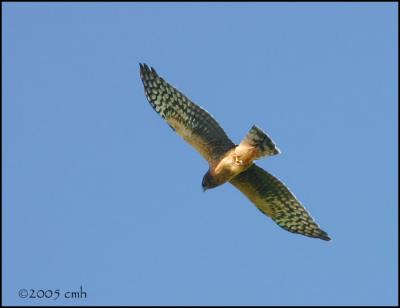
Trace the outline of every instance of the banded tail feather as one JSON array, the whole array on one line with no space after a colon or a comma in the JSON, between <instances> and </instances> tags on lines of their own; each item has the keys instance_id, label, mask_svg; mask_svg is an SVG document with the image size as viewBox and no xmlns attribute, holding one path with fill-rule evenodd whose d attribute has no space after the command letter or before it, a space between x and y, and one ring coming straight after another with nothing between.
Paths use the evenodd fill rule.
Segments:
<instances>
[{"instance_id":1,"label":"banded tail feather","mask_svg":"<svg viewBox=\"0 0 400 308\"><path fill-rule=\"evenodd\" d=\"M270 137L261 129L255 125L253 125L249 132L241 142L240 146L241 145L254 148L258 150L256 159L260 158L264 156L272 156L280 153L279 149Z\"/></svg>"}]
</instances>

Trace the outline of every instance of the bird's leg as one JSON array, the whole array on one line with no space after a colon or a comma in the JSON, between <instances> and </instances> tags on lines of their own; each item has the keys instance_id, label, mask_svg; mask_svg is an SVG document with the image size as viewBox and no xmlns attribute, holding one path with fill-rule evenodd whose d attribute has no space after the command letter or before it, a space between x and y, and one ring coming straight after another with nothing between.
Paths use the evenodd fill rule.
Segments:
<instances>
[{"instance_id":1,"label":"bird's leg","mask_svg":"<svg viewBox=\"0 0 400 308\"><path fill-rule=\"evenodd\" d=\"M234 161L235 165L242 165L243 164L243 160L239 159L239 156L234 156L235 158L235 163Z\"/></svg>"}]
</instances>

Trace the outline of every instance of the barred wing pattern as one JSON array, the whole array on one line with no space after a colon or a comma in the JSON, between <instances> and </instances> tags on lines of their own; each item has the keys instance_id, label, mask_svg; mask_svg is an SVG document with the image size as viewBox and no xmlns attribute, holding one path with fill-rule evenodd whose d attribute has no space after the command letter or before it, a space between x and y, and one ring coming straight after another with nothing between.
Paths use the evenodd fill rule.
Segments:
<instances>
[{"instance_id":1,"label":"barred wing pattern","mask_svg":"<svg viewBox=\"0 0 400 308\"><path fill-rule=\"evenodd\" d=\"M258 166L253 164L250 168L235 177L229 182L243 193L251 201L252 201L261 212L270 217L281 227L291 232L301 234L310 237L318 238L329 241L330 239L327 233L319 228L319 227L307 211L285 185L279 180Z\"/></svg>"},{"instance_id":2,"label":"barred wing pattern","mask_svg":"<svg viewBox=\"0 0 400 308\"><path fill-rule=\"evenodd\" d=\"M209 113L191 101L184 95L164 80L163 78L159 77L154 68L150 68L145 64L140 64L140 72L145 91L145 94L150 104L156 112L160 114L168 123L170 127L174 130L197 150L207 161L211 163L217 160L230 149L235 147L234 143L229 139L224 131Z\"/></svg>"}]
</instances>

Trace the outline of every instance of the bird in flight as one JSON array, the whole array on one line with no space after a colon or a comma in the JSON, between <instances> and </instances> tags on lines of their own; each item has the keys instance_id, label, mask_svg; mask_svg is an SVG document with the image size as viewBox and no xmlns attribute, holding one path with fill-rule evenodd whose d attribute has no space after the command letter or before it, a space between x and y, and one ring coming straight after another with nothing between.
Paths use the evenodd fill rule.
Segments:
<instances>
[{"instance_id":1,"label":"bird in flight","mask_svg":"<svg viewBox=\"0 0 400 308\"><path fill-rule=\"evenodd\" d=\"M239 145L234 144L217 122L208 112L190 100L183 94L158 75L154 68L150 68L145 64L140 64L140 74L144 87L145 94L153 109L164 118L170 127L197 150L208 162L209 168L203 178L202 183L203 190L211 189L228 182L240 191L264 214L270 217L281 227L291 232L328 241L331 239L326 232L322 230L298 200L282 182L257 165L253 161L261 158L279 154L280 151L270 137L257 126L253 126Z\"/></svg>"}]
</instances>

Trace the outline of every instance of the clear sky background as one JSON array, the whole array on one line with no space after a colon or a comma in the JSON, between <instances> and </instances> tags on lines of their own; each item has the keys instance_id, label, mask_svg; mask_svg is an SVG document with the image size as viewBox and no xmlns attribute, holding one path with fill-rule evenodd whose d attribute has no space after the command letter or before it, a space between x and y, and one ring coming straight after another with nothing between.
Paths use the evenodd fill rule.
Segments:
<instances>
[{"instance_id":1,"label":"clear sky background","mask_svg":"<svg viewBox=\"0 0 400 308\"><path fill-rule=\"evenodd\" d=\"M397 4L393 3L185 3L94 3L3 3L3 94L3 218L3 304L68 305L395 305L398 298L398 208L398 134L398 77ZM200 155L172 131L146 100L139 74L139 61L155 67L160 75L212 114L237 144L255 123L273 138L283 154L259 161L259 165L284 181L333 240L328 242L286 232L257 210L242 194L229 184L203 193L200 184L208 165ZM20 299L18 293L20 289L61 290L59 299ZM65 291L78 291L81 285L87 293L86 299L64 299Z\"/></svg>"}]
</instances>

